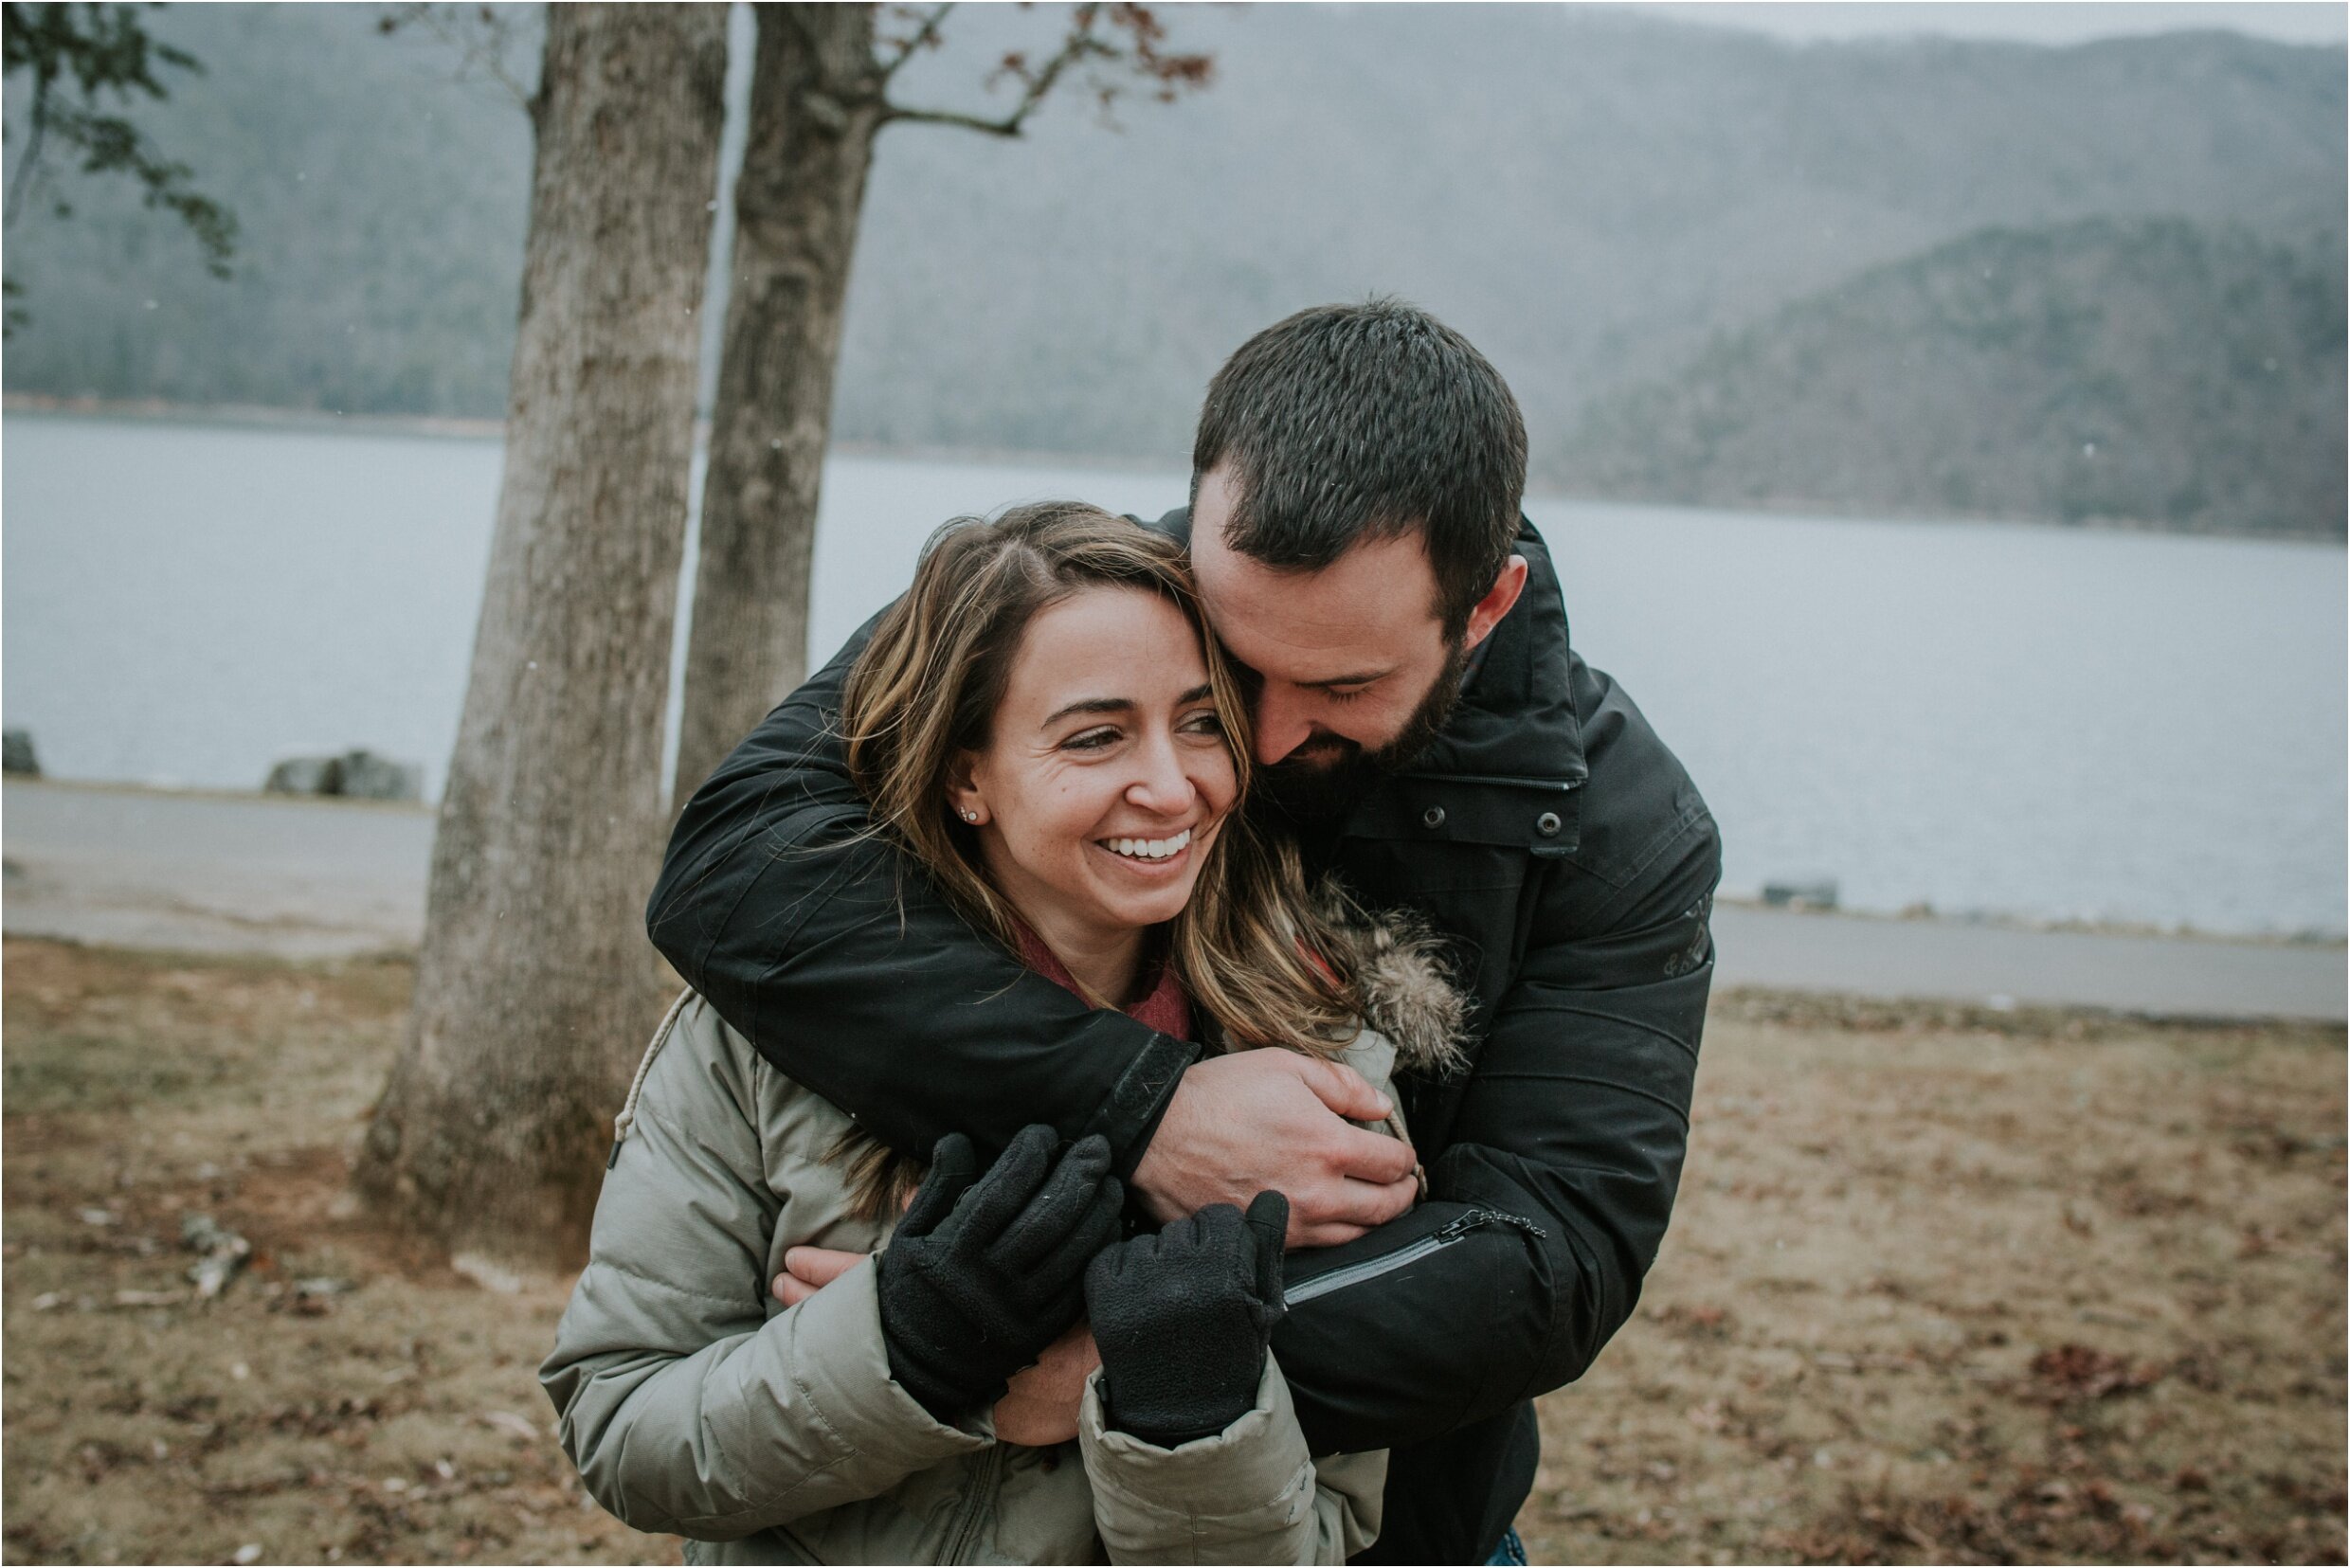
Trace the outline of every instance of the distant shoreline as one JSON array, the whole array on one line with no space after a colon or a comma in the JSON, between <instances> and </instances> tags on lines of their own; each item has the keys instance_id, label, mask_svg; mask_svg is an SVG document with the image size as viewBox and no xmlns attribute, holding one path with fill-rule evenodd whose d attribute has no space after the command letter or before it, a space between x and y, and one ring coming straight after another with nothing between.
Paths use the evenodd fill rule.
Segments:
<instances>
[{"instance_id":1,"label":"distant shoreline","mask_svg":"<svg viewBox=\"0 0 2350 1568\"><path fill-rule=\"evenodd\" d=\"M2139 938L2241 946L2341 949L2350 945L2344 935L2321 932L2233 932L2125 920L2043 919L1993 911L1946 911L1922 906L1900 911L1841 907L1824 910L1771 906L1750 889L1719 892L1716 903L1743 910L1768 910L1775 918L1989 929L2021 932ZM10 774L6 778L9 787L174 801L206 801L326 812L355 811L378 817L433 818L439 813L437 802L389 802L351 798L283 794L223 786L175 785L121 781Z\"/></svg>"},{"instance_id":2,"label":"distant shoreline","mask_svg":"<svg viewBox=\"0 0 2350 1568\"><path fill-rule=\"evenodd\" d=\"M504 420L426 415L345 414L334 410L287 408L248 405L182 405L160 400L116 400L15 392L0 395L0 416L22 413L92 420L302 430L347 430L374 434L395 434L477 440L503 440Z\"/></svg>"},{"instance_id":3,"label":"distant shoreline","mask_svg":"<svg viewBox=\"0 0 2350 1568\"><path fill-rule=\"evenodd\" d=\"M120 400L15 392L0 395L0 413L110 421L401 436L444 440L497 441L504 439L504 420L453 416L358 413L245 405L186 405L153 399ZM2197 528L2124 518L2091 518L2075 521L1874 506L1865 509L1798 498L1743 500L1738 506L1582 494L1543 488L1539 480L1528 485L1528 499L1570 504L1630 507L1666 512L1739 513L1815 520L1990 525L2054 532L2112 532L2313 545L2343 550L2350 540L2287 530ZM1180 454L1162 463L1144 457L985 447L898 445L836 440L829 448L834 455L989 466L1049 466L1118 473L1181 473L1185 460ZM696 419L696 450L705 449L711 426L706 416Z\"/></svg>"}]
</instances>

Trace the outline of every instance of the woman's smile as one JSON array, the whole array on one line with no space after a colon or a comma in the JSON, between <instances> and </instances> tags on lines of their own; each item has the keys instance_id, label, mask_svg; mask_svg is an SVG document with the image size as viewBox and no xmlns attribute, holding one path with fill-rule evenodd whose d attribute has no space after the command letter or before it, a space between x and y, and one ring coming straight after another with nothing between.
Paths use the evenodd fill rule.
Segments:
<instances>
[{"instance_id":1,"label":"woman's smile","mask_svg":"<svg viewBox=\"0 0 2350 1568\"><path fill-rule=\"evenodd\" d=\"M1192 831L1187 827L1174 834L1152 838L1124 837L1095 840L1096 845L1121 859L1148 867L1163 868L1173 863L1184 855L1192 838Z\"/></svg>"},{"instance_id":2,"label":"woman's smile","mask_svg":"<svg viewBox=\"0 0 2350 1568\"><path fill-rule=\"evenodd\" d=\"M988 746L973 754L950 802L977 831L991 878L1021 914L1089 986L1082 954L1102 954L1105 974L1131 966L1143 929L1172 918L1184 907L1220 821L1238 793L1235 764L1213 698L1197 634L1179 607L1155 593L1121 587L1094 587L1057 602L1034 616L1020 642Z\"/></svg>"}]
</instances>

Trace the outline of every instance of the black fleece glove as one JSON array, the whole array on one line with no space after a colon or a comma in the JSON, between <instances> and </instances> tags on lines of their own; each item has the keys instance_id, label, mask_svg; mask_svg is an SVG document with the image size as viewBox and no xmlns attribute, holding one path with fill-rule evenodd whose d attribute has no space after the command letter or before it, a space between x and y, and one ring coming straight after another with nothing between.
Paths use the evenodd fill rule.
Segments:
<instances>
[{"instance_id":1,"label":"black fleece glove","mask_svg":"<svg viewBox=\"0 0 2350 1568\"><path fill-rule=\"evenodd\" d=\"M1025 1127L984 1176L977 1179L973 1146L962 1134L949 1134L936 1145L931 1170L877 1262L879 1312L892 1377L940 1421L949 1425L1002 1396L1011 1375L1032 1362L1080 1314L1087 1262L1118 1234L1124 1192L1110 1171L1110 1151L1104 1137L1088 1136L1055 1160L1058 1136L1049 1126Z\"/></svg>"},{"instance_id":2,"label":"black fleece glove","mask_svg":"<svg viewBox=\"0 0 2350 1568\"><path fill-rule=\"evenodd\" d=\"M1282 1193L1268 1191L1257 1194L1244 1216L1230 1204L1213 1205L1101 1253L1085 1274L1087 1309L1103 1364L1101 1387L1107 1421L1114 1428L1165 1449L1221 1432L1255 1405L1270 1332L1284 1313L1281 1282L1288 1203Z\"/></svg>"}]
</instances>

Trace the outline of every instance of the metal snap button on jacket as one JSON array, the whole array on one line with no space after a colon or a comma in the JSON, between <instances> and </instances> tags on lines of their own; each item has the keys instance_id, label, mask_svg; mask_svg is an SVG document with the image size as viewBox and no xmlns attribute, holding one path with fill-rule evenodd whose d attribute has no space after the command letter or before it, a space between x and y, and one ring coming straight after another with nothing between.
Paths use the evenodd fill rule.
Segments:
<instances>
[{"instance_id":1,"label":"metal snap button on jacket","mask_svg":"<svg viewBox=\"0 0 2350 1568\"><path fill-rule=\"evenodd\" d=\"M1422 820L1425 827L1432 829L1439 828L1446 820L1446 813L1442 806L1430 806L1423 815Z\"/></svg>"},{"instance_id":2,"label":"metal snap button on jacket","mask_svg":"<svg viewBox=\"0 0 2350 1568\"><path fill-rule=\"evenodd\" d=\"M1554 837L1561 831L1562 820L1555 812L1545 812L1538 818L1535 825L1537 833L1546 838Z\"/></svg>"}]
</instances>

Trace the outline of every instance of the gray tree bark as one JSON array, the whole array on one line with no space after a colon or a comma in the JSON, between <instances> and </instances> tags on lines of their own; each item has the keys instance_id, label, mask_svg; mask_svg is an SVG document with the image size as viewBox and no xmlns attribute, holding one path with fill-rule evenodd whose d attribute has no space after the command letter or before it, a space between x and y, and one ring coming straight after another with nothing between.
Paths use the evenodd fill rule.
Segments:
<instances>
[{"instance_id":1,"label":"gray tree bark","mask_svg":"<svg viewBox=\"0 0 2350 1568\"><path fill-rule=\"evenodd\" d=\"M700 305L715 189L726 44L724 6L562 5L549 8L542 84L532 106L536 149L501 492L466 701L437 827L411 1028L372 1117L354 1180L377 1209L450 1247L502 1263L577 1262L629 1073L660 1009L641 921L666 824L660 776L668 667L688 499Z\"/></svg>"},{"instance_id":2,"label":"gray tree bark","mask_svg":"<svg viewBox=\"0 0 2350 1568\"><path fill-rule=\"evenodd\" d=\"M681 805L735 745L804 677L812 544L831 415L844 300L875 138L885 117L884 77L875 59L875 6L779 4L757 6L757 52L747 148L734 196L737 218L727 315L704 487L673 807Z\"/></svg>"}]
</instances>

